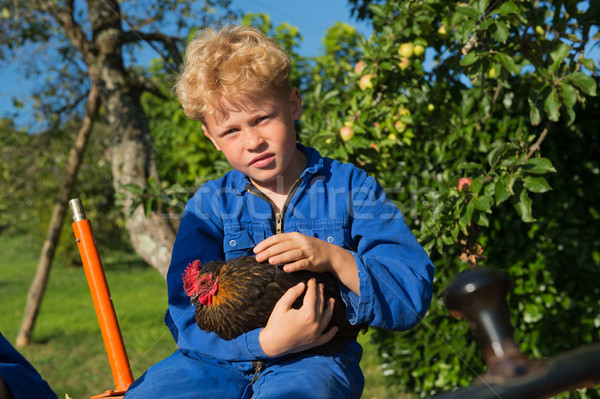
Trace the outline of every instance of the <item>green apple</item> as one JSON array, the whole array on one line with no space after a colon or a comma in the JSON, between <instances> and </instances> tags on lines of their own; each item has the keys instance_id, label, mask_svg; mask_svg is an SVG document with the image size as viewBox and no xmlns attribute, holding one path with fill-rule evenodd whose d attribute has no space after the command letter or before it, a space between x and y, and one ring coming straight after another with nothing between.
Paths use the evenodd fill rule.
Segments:
<instances>
[{"instance_id":1,"label":"green apple","mask_svg":"<svg viewBox=\"0 0 600 399\"><path fill-rule=\"evenodd\" d=\"M403 122L399 120L394 123L394 127L397 131L397 132L401 133L405 131L407 127L406 123Z\"/></svg>"},{"instance_id":2,"label":"green apple","mask_svg":"<svg viewBox=\"0 0 600 399\"><path fill-rule=\"evenodd\" d=\"M405 108L401 108L398 112L397 114L399 117L406 116L411 116L411 113L409 109Z\"/></svg>"},{"instance_id":3,"label":"green apple","mask_svg":"<svg viewBox=\"0 0 600 399\"><path fill-rule=\"evenodd\" d=\"M535 28L535 33L540 36L546 35L545 34L545 30L542 26L538 25Z\"/></svg>"},{"instance_id":4,"label":"green apple","mask_svg":"<svg viewBox=\"0 0 600 399\"><path fill-rule=\"evenodd\" d=\"M423 55L425 51L425 47L423 45L417 44L415 45L414 46L414 54L415 56L419 56Z\"/></svg>"},{"instance_id":5,"label":"green apple","mask_svg":"<svg viewBox=\"0 0 600 399\"><path fill-rule=\"evenodd\" d=\"M414 47L412 43L408 42L402 44L399 49L398 52L402 57L408 58L412 57L412 56L414 52Z\"/></svg>"}]
</instances>

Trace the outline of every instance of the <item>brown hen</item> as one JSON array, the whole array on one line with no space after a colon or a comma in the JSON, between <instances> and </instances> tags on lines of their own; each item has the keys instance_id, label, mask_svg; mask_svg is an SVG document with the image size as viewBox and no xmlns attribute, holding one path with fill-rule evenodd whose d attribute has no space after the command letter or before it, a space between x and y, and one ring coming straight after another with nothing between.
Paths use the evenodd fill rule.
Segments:
<instances>
[{"instance_id":1,"label":"brown hen","mask_svg":"<svg viewBox=\"0 0 600 399\"><path fill-rule=\"evenodd\" d=\"M199 259L190 264L183 275L184 289L187 295L191 297L191 303L195 305L195 318L198 325L202 330L216 333L221 339L230 340L246 332L265 326L276 303L287 290L302 281L306 283L309 279L313 278L324 286L324 292L327 299L333 297L335 301L333 316L326 330L336 325L340 329L332 340L325 344L307 351L315 353L329 355L343 351L347 342L355 339L360 331L367 329L368 325L352 325L347 318L345 305L340 295L338 281L328 273L315 273L307 271L300 271L288 273L282 270L283 265L275 266L265 263L257 262L253 256L246 256L224 261L212 261L201 266ZM297 309L302 306L304 292L292 306Z\"/></svg>"}]
</instances>

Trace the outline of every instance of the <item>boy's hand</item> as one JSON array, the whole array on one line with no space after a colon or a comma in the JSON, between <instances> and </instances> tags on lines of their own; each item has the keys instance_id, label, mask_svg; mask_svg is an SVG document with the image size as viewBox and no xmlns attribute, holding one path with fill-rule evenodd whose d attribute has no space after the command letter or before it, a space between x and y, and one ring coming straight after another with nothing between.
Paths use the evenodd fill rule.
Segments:
<instances>
[{"instance_id":1,"label":"boy's hand","mask_svg":"<svg viewBox=\"0 0 600 399\"><path fill-rule=\"evenodd\" d=\"M357 267L353 256L343 248L325 241L296 232L273 235L259 243L254 249L257 261L262 262L268 260L270 264L285 264L284 269L287 273L299 270L307 270L319 273L329 272L359 296L359 284Z\"/></svg>"},{"instance_id":2,"label":"boy's hand","mask_svg":"<svg viewBox=\"0 0 600 399\"><path fill-rule=\"evenodd\" d=\"M310 279L307 285L302 307L294 310L291 306L304 290L305 284L301 283L289 289L280 299L275 306L266 326L262 329L259 335L259 342L264 353L270 357L280 356L285 354L298 352L324 344L331 340L338 331L338 327L333 327L325 333L323 332L331 320L333 313L334 298L326 301L322 284L317 285L314 279Z\"/></svg>"},{"instance_id":3,"label":"boy's hand","mask_svg":"<svg viewBox=\"0 0 600 399\"><path fill-rule=\"evenodd\" d=\"M316 238L307 236L300 233L295 232L289 233L276 234L260 242L254 249L257 261L262 262L268 260L270 264L286 264L284 268L286 272L301 270L308 270L319 273L331 271L331 262L330 258L332 247L341 248Z\"/></svg>"}]
</instances>

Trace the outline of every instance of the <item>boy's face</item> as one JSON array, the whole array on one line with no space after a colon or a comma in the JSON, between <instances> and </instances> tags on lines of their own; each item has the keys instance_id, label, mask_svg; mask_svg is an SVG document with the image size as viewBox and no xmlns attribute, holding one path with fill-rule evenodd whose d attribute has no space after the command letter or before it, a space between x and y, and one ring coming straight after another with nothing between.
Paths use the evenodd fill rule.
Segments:
<instances>
[{"instance_id":1,"label":"boy's face","mask_svg":"<svg viewBox=\"0 0 600 399\"><path fill-rule=\"evenodd\" d=\"M288 96L280 94L273 89L262 91L246 98L235 101L243 106L228 103L224 104L225 115L213 114L205 115L206 122L202 127L206 136L210 139L217 149L222 152L233 167L250 178L259 188L282 189L281 183L288 188L300 175L304 167L304 157L296 147L296 136L293 124L301 116L301 97L298 89L293 88Z\"/></svg>"}]
</instances>

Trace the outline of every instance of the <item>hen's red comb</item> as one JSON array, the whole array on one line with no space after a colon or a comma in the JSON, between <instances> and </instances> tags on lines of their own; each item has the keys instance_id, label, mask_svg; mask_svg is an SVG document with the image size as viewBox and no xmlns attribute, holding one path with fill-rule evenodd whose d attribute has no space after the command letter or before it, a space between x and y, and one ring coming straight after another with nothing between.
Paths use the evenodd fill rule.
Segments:
<instances>
[{"instance_id":1,"label":"hen's red comb","mask_svg":"<svg viewBox=\"0 0 600 399\"><path fill-rule=\"evenodd\" d=\"M189 263L187 267L182 275L184 290L187 295L191 297L194 293L194 284L199 274L201 266L200 260L196 260L192 263Z\"/></svg>"}]
</instances>

